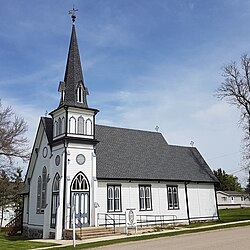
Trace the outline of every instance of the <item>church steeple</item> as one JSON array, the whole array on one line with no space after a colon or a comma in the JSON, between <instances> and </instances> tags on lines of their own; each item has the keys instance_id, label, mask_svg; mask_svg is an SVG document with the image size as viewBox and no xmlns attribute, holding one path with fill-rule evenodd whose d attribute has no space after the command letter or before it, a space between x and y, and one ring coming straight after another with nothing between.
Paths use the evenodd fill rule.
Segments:
<instances>
[{"instance_id":1,"label":"church steeple","mask_svg":"<svg viewBox=\"0 0 250 250\"><path fill-rule=\"evenodd\" d=\"M72 30L69 49L64 79L64 81L60 82L58 90L61 94L61 98L60 102L59 107L64 106L70 106L77 107L88 108L87 99L88 91L84 84L83 76L80 57L77 40L74 22L75 16L74 14L74 20L72 16L73 23L72 26Z\"/></svg>"}]
</instances>

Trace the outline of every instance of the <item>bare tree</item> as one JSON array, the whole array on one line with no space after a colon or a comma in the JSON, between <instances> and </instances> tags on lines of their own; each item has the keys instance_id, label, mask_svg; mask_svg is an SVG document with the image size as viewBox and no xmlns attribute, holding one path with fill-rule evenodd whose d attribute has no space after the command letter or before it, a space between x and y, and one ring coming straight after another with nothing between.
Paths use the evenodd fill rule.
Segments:
<instances>
[{"instance_id":1,"label":"bare tree","mask_svg":"<svg viewBox=\"0 0 250 250\"><path fill-rule=\"evenodd\" d=\"M7 166L11 165L16 157L21 159L25 161L29 159L29 155L28 150L29 152L28 141L25 135L27 129L27 125L23 118L16 116L11 107L3 107L0 99L0 167Z\"/></svg>"},{"instance_id":2,"label":"bare tree","mask_svg":"<svg viewBox=\"0 0 250 250\"><path fill-rule=\"evenodd\" d=\"M240 66L233 62L223 67L223 74L224 80L216 91L216 96L220 99L225 99L231 104L236 106L240 110L241 116L240 122L242 126L244 131L243 150L244 155L243 157L246 161L248 168L250 165L250 57L246 54L241 56Z\"/></svg>"}]
</instances>

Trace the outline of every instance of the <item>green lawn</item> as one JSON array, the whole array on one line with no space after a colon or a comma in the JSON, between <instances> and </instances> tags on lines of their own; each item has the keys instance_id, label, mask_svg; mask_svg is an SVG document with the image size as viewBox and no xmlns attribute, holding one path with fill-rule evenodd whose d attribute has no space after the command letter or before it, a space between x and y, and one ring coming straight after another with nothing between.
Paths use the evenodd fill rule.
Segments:
<instances>
[{"instance_id":1,"label":"green lawn","mask_svg":"<svg viewBox=\"0 0 250 250\"><path fill-rule=\"evenodd\" d=\"M34 249L39 247L43 247L56 245L57 244L46 243L42 243L30 241L26 238L19 235L15 236L6 236L5 232L0 232L0 249L4 250L15 249L25 250L28 249Z\"/></svg>"},{"instance_id":2,"label":"green lawn","mask_svg":"<svg viewBox=\"0 0 250 250\"><path fill-rule=\"evenodd\" d=\"M234 222L239 221L250 220L250 208L240 208L236 209L227 209L219 210L219 212L220 220L218 221L200 222L190 223L192 224L185 226L188 228L193 228L202 226L213 225L221 224L229 222Z\"/></svg>"},{"instance_id":3,"label":"green lawn","mask_svg":"<svg viewBox=\"0 0 250 250\"><path fill-rule=\"evenodd\" d=\"M237 209L227 209L219 210L220 220L222 223L229 222L244 220L250 220L250 208L239 208Z\"/></svg>"},{"instance_id":4,"label":"green lawn","mask_svg":"<svg viewBox=\"0 0 250 250\"><path fill-rule=\"evenodd\" d=\"M200 226L221 224L217 229L222 228L228 228L236 225L223 225L223 223L237 221L250 220L250 208L243 208L239 209L230 209L220 210L219 213L220 217L220 221L212 222L207 222L193 223L187 227L197 228L194 230L189 230L184 233L190 233L199 232L203 231L214 230L213 228L203 229L199 228ZM29 241L28 239L21 236L6 236L4 232L0 232L0 249L6 250L13 249L33 249L41 247L51 246L57 244L43 243ZM184 232L178 232L178 230L175 232L169 232L165 231L167 232L160 235L146 235L138 237L133 237L121 239L110 241L91 243L80 245L78 245L75 249L84 249L100 246L125 242L130 241L135 241L154 238L159 237L163 237L181 234ZM73 247L65 247L59 249L74 249ZM238 226L250 225L250 223L243 223Z\"/></svg>"}]
</instances>

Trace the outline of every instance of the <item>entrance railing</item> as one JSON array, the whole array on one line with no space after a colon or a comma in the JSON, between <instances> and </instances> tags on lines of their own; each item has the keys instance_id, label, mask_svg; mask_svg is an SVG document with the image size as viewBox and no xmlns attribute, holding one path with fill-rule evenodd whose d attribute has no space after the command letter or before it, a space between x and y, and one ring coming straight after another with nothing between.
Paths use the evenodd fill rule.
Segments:
<instances>
[{"instance_id":1,"label":"entrance railing","mask_svg":"<svg viewBox=\"0 0 250 250\"><path fill-rule=\"evenodd\" d=\"M112 226L115 234L116 231L116 228L122 226L122 225L125 226L126 222L126 217L125 213L110 214L108 213L98 213L97 216L97 220L98 226L105 226L105 228Z\"/></svg>"},{"instance_id":2,"label":"entrance railing","mask_svg":"<svg viewBox=\"0 0 250 250\"><path fill-rule=\"evenodd\" d=\"M136 218L137 227L145 227L162 226L171 224L174 225L177 221L177 216L175 215L137 215ZM112 227L113 227L114 233L116 232L118 226L119 227L126 226L126 214L124 213L111 214L109 213L98 213L97 216L97 220L98 226L105 226L105 228Z\"/></svg>"},{"instance_id":3,"label":"entrance railing","mask_svg":"<svg viewBox=\"0 0 250 250\"><path fill-rule=\"evenodd\" d=\"M152 226L162 226L168 224L172 224L174 225L176 223L177 217L176 215L137 215L137 225L138 227L142 227L147 226L145 227Z\"/></svg>"},{"instance_id":4,"label":"entrance railing","mask_svg":"<svg viewBox=\"0 0 250 250\"><path fill-rule=\"evenodd\" d=\"M22 211L21 211L17 213L15 218L13 219L5 226L7 234L10 235L15 235L18 231L22 231L22 225L23 215Z\"/></svg>"}]
</instances>

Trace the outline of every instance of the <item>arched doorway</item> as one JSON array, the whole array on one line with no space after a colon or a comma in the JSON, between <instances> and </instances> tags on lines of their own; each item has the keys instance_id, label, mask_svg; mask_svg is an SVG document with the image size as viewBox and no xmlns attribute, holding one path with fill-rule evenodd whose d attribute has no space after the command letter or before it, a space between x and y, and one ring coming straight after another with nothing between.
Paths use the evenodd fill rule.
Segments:
<instances>
[{"instance_id":1,"label":"arched doorway","mask_svg":"<svg viewBox=\"0 0 250 250\"><path fill-rule=\"evenodd\" d=\"M88 180L85 175L81 172L79 172L74 178L72 181L71 186L71 216L72 214L72 209L74 206L75 210L75 227L79 228L80 227L85 227L90 225L89 220L89 199L90 201L89 192L89 184ZM71 218L71 228L73 223L72 219L72 215Z\"/></svg>"}]
</instances>

